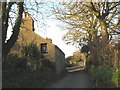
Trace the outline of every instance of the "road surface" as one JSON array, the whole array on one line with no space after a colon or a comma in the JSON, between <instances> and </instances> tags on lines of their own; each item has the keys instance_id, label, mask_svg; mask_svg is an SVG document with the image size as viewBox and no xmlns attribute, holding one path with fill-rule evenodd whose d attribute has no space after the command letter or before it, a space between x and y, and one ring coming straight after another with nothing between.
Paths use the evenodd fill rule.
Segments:
<instances>
[{"instance_id":1,"label":"road surface","mask_svg":"<svg viewBox=\"0 0 120 90\"><path fill-rule=\"evenodd\" d=\"M49 88L90 88L91 86L90 77L88 72L84 70L82 71L72 72L67 74L66 76L59 81L57 82L50 86L52 87Z\"/></svg>"}]
</instances>

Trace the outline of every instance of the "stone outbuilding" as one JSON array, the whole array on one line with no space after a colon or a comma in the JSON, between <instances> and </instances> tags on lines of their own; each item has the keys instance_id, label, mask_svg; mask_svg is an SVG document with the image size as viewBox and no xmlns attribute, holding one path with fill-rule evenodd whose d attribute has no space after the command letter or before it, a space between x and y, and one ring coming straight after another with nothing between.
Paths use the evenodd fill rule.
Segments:
<instances>
[{"instance_id":1,"label":"stone outbuilding","mask_svg":"<svg viewBox=\"0 0 120 90\"><path fill-rule=\"evenodd\" d=\"M16 49L14 48L19 48L19 46L22 46L23 44L27 44L25 45L32 43L30 42L35 42L38 47L40 51L40 54L44 55L47 59L54 63L54 65L55 69L58 74L62 72L64 69L65 71L65 55L61 49L55 45L53 44L51 39L47 38L46 39L42 37L34 32L35 28L34 30L34 22L31 16L26 12L24 12L23 19L21 26L19 35L17 41L18 46L17 44L16 47L13 48Z\"/></svg>"}]
</instances>

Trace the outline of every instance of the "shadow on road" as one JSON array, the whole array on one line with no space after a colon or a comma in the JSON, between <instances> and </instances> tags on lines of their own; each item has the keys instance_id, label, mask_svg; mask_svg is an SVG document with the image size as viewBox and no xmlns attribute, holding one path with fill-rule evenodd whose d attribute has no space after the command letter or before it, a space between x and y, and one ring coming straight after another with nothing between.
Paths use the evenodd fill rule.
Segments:
<instances>
[{"instance_id":1,"label":"shadow on road","mask_svg":"<svg viewBox=\"0 0 120 90\"><path fill-rule=\"evenodd\" d=\"M91 86L90 76L87 70L80 70L82 71L78 71L69 73L68 72L66 76L57 82L50 86L52 87L49 88L90 88Z\"/></svg>"}]
</instances>

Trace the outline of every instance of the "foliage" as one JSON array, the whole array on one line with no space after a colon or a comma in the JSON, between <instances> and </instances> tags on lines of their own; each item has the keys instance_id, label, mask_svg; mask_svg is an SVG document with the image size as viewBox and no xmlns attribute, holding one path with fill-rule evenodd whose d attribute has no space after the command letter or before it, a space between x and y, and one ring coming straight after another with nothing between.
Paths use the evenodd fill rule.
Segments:
<instances>
[{"instance_id":1,"label":"foliage","mask_svg":"<svg viewBox=\"0 0 120 90\"><path fill-rule=\"evenodd\" d=\"M115 67L117 63L117 62L118 53L116 51L118 50L114 48L117 46L113 47L112 48L111 44L108 44L105 48L104 46L104 50L101 50L100 54L101 54L99 58L99 64L104 64L110 67ZM117 57L115 57L116 55Z\"/></svg>"},{"instance_id":2,"label":"foliage","mask_svg":"<svg viewBox=\"0 0 120 90\"><path fill-rule=\"evenodd\" d=\"M93 65L89 68L91 69L89 70L91 75L92 83L93 87L98 88L107 88L105 87L109 88L113 88L118 87L118 71L115 70L117 69L111 68L110 67L105 65L101 65L97 67Z\"/></svg>"},{"instance_id":3,"label":"foliage","mask_svg":"<svg viewBox=\"0 0 120 90\"><path fill-rule=\"evenodd\" d=\"M90 62L89 62L88 63L89 67L88 67L90 72L93 85L93 87L101 87L99 88L104 87L109 87L107 88L114 87L118 87L119 73L119 66L117 65L118 63L118 51L117 53L118 49L117 51L116 46L115 47L111 47L110 43L109 45L107 45L101 53L101 57L99 59L99 63L98 67L97 65L93 65L91 64L90 66ZM92 59L90 58L89 58L89 61Z\"/></svg>"},{"instance_id":4,"label":"foliage","mask_svg":"<svg viewBox=\"0 0 120 90\"><path fill-rule=\"evenodd\" d=\"M3 66L2 70L7 70L17 68L26 68L26 63L27 59L24 57L19 57L16 55L9 55L11 54L8 55L3 59L2 64L2 68Z\"/></svg>"},{"instance_id":5,"label":"foliage","mask_svg":"<svg viewBox=\"0 0 120 90\"><path fill-rule=\"evenodd\" d=\"M22 48L21 53L26 57L32 59L33 58L37 60L40 58L42 58L42 55L40 55L40 50L39 49L34 42L31 42L30 44L22 46Z\"/></svg>"},{"instance_id":6,"label":"foliage","mask_svg":"<svg viewBox=\"0 0 120 90\"><path fill-rule=\"evenodd\" d=\"M43 55L40 54L40 51L36 44L32 42L31 44L25 45L21 47L16 50L13 49L7 56L3 58L2 66L3 74L3 79L2 77L3 83L3 88L27 88L37 88L44 87L49 84L49 83L54 81L54 80L58 78L55 72L51 66L52 66L50 61L46 59Z\"/></svg>"},{"instance_id":7,"label":"foliage","mask_svg":"<svg viewBox=\"0 0 120 90\"><path fill-rule=\"evenodd\" d=\"M92 65L92 63L91 56L88 54L86 62L86 69L88 69L89 70Z\"/></svg>"},{"instance_id":8,"label":"foliage","mask_svg":"<svg viewBox=\"0 0 120 90\"><path fill-rule=\"evenodd\" d=\"M119 27L119 18L115 18L119 13L119 7L120 3L118 2L111 2L113 3L105 2L100 3L98 2L85 2L87 3L77 1L77 2L72 1L70 2L66 2L60 3L60 7L59 8L55 8L54 12L56 13L56 17L60 20L68 24L68 29L70 30L65 36L65 42L68 39L71 43L75 42L77 43L82 43L84 40L87 41L92 41L92 38L94 38L94 35L97 35L97 38L102 39L103 39L103 34L105 34L107 31L108 33L109 34L117 30ZM118 20L116 23L112 21L114 20L112 19ZM114 29L110 27L115 27ZM82 42L81 41L80 39L83 39ZM103 32L104 30L106 31L104 33ZM107 28L107 30L105 30L105 29ZM101 31L100 29L101 27Z\"/></svg>"},{"instance_id":9,"label":"foliage","mask_svg":"<svg viewBox=\"0 0 120 90\"><path fill-rule=\"evenodd\" d=\"M9 64L6 66L11 66L16 67L18 66L29 69L30 70L44 70L44 68L50 67L48 68L53 68L52 65L52 64L49 60L44 57L44 55L40 54L40 51L37 45L35 44L37 43L33 43L33 42L27 45L25 45L16 50L11 50L11 53L10 51L9 55L6 56L5 61L4 59L5 64ZM10 59L9 61L7 60ZM19 64L21 65L18 65Z\"/></svg>"},{"instance_id":10,"label":"foliage","mask_svg":"<svg viewBox=\"0 0 120 90\"><path fill-rule=\"evenodd\" d=\"M69 30L67 33L63 38L66 42L67 43L71 43L77 46L78 47L86 45L90 46L90 50L92 59L94 64L97 64L98 62L99 57L103 56L98 52L102 52L104 49L104 47L106 47L111 39L108 38L112 36L110 35L116 34L116 36L119 32L120 23L119 21L120 19L116 16L119 15L119 10L120 2L83 2L75 1L77 2L72 1L70 2L66 2L60 3L60 7L58 8L54 8L54 12L56 15L57 19L58 19L62 21L67 24L68 27L65 27ZM115 20L116 22L113 21Z\"/></svg>"},{"instance_id":11,"label":"foliage","mask_svg":"<svg viewBox=\"0 0 120 90\"><path fill-rule=\"evenodd\" d=\"M5 70L2 71L3 76L2 79L3 80L2 83L2 87L5 88L44 88L50 83L57 79L57 77L56 73L51 70L51 68L47 68L43 70L45 71L37 71L39 70L33 71L23 68L19 68L13 67L15 68L10 69L12 68L9 68Z\"/></svg>"},{"instance_id":12,"label":"foliage","mask_svg":"<svg viewBox=\"0 0 120 90\"><path fill-rule=\"evenodd\" d=\"M26 63L29 69L36 70L44 70L44 68L48 67L52 68L52 62L51 62L47 59L44 57L45 56L41 54L40 51L40 50L36 44L32 42L33 43L31 43L27 45L25 45L23 46L21 51L22 55L23 56L27 58L27 59Z\"/></svg>"},{"instance_id":13,"label":"foliage","mask_svg":"<svg viewBox=\"0 0 120 90\"><path fill-rule=\"evenodd\" d=\"M41 65L37 64L39 63L34 60L31 60L27 58L23 57L21 57L21 58L16 55L13 56L13 53L11 56L10 54L4 58L3 62L2 63L2 87L5 88L44 88L46 87L53 82L54 82L59 79L59 77L53 69L49 66L50 65L49 61L44 59L39 62L42 64L42 69L41 71ZM30 61L32 66L28 67L27 64L30 63ZM40 67L40 68L36 68L35 70L34 65L38 67ZM38 59L37 61L39 61ZM49 65L48 64L49 62Z\"/></svg>"},{"instance_id":14,"label":"foliage","mask_svg":"<svg viewBox=\"0 0 120 90\"><path fill-rule=\"evenodd\" d=\"M79 47L82 46L86 45L86 43L88 40L87 41L88 38L85 32L84 32L77 30L69 30L63 37L63 39L67 44L71 44L77 47L77 48L81 48Z\"/></svg>"},{"instance_id":15,"label":"foliage","mask_svg":"<svg viewBox=\"0 0 120 90\"><path fill-rule=\"evenodd\" d=\"M11 49L14 45L17 40L18 36L20 32L20 28L22 27L23 28L21 25L22 21L23 22L22 18L23 20L23 13L24 11L29 13L29 14L36 23L37 20L37 27L42 28L40 27L44 28L42 27L46 25L45 24L44 22L46 21L43 21L44 17L46 17L47 13L45 13L47 8L42 8L46 5L47 7L47 4L44 4L48 2L32 0L26 0L28 1L22 0L21 2L17 1L6 0L5 2L0 3L1 6L0 11L2 10L2 28L3 26L2 31L2 39L3 51L2 49L3 55L7 55ZM11 36L10 33L8 32L11 32ZM9 33L9 36L8 34Z\"/></svg>"},{"instance_id":16,"label":"foliage","mask_svg":"<svg viewBox=\"0 0 120 90\"><path fill-rule=\"evenodd\" d=\"M86 53L88 53L90 50L90 46L88 45L83 45L81 49L81 52Z\"/></svg>"},{"instance_id":17,"label":"foliage","mask_svg":"<svg viewBox=\"0 0 120 90\"><path fill-rule=\"evenodd\" d=\"M70 64L72 64L69 66L73 65L77 65L78 62L83 61L85 65L86 63L86 57L85 53L79 52L81 51L78 51L74 52L73 56L71 56L67 58L69 63Z\"/></svg>"},{"instance_id":18,"label":"foliage","mask_svg":"<svg viewBox=\"0 0 120 90\"><path fill-rule=\"evenodd\" d=\"M119 75L120 77L120 72L118 70L114 69L113 72L112 81L116 86L117 88L118 86L118 80L120 80Z\"/></svg>"},{"instance_id":19,"label":"foliage","mask_svg":"<svg viewBox=\"0 0 120 90\"><path fill-rule=\"evenodd\" d=\"M77 61L79 61L81 58L81 56L79 51L75 51L77 52L74 52L73 56L70 58L69 63L75 65L76 65Z\"/></svg>"}]
</instances>

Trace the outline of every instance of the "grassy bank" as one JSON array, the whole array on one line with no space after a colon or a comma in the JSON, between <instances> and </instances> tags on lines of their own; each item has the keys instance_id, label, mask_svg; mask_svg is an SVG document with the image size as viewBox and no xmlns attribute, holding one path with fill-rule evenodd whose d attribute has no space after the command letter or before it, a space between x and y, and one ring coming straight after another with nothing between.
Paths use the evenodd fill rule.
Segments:
<instances>
[{"instance_id":1,"label":"grassy bank","mask_svg":"<svg viewBox=\"0 0 120 90\"><path fill-rule=\"evenodd\" d=\"M60 77L60 75L57 75L54 69L53 70L53 66L52 68L49 61L48 63L48 60L44 59L38 60L33 60L35 59L31 60L29 59L24 57L20 58L18 56L14 56L10 55L11 56L8 56L3 60L2 65L3 63L2 68L2 87L5 88L44 88L50 84L51 83L59 79Z\"/></svg>"},{"instance_id":2,"label":"grassy bank","mask_svg":"<svg viewBox=\"0 0 120 90\"><path fill-rule=\"evenodd\" d=\"M117 88L118 86L119 74L120 74L117 69L108 67L109 66L102 65L95 67L93 64L90 68L89 72L90 70L90 72L92 83L92 87L95 88Z\"/></svg>"},{"instance_id":3,"label":"grassy bank","mask_svg":"<svg viewBox=\"0 0 120 90\"><path fill-rule=\"evenodd\" d=\"M48 68L44 68L44 70L32 70L28 68L22 67L23 66L19 67L18 65L18 61L16 60L15 59L13 64L12 62L12 66L10 62L6 63L3 60L3 64L2 77L2 84L3 88L30 88L41 87L45 87L46 84L50 82L48 81L52 81L50 80L56 76L56 75L52 70ZM22 64L24 67L23 63Z\"/></svg>"}]
</instances>

